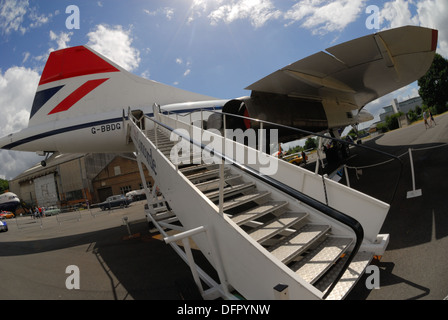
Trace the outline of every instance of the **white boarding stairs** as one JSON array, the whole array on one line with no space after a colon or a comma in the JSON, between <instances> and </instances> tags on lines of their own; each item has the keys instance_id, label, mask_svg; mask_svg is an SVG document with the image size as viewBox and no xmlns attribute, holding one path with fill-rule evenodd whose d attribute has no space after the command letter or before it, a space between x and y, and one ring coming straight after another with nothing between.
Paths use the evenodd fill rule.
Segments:
<instances>
[{"instance_id":1,"label":"white boarding stairs","mask_svg":"<svg viewBox=\"0 0 448 320\"><path fill-rule=\"evenodd\" d=\"M148 130L141 130L142 124L136 121L129 121L130 137L135 145L142 179L146 185L141 163L146 166L163 196L151 195L147 192L149 210L148 217L173 247L190 266L198 288L205 299L224 298L233 300L235 292L246 299L343 299L362 275L374 256L382 256L388 243L388 235L378 235L389 208L386 204L294 165L279 160L276 173L269 177L259 175L256 164L251 167L245 164L212 161L195 140L191 139L195 144L188 147L189 154L183 160L192 164L178 165L179 160L172 162L173 148L179 140L170 141L171 129L183 129L193 138L197 132L204 133L202 129L156 111L154 118L145 119ZM218 273L219 283L207 275L194 261L190 247L191 238ZM346 218L361 230L361 234L337 219L326 215L326 211L345 212ZM181 232L173 236L166 232L171 229ZM245 146L240 146L246 153L254 151ZM183 241L184 251L175 242L179 240ZM221 137L222 141L232 144L237 143ZM316 201L319 205L309 204L308 198ZM204 291L201 280L210 288ZM328 199L329 205L321 204ZM297 193L305 198L296 198ZM346 271L340 273L347 264Z\"/></svg>"}]
</instances>

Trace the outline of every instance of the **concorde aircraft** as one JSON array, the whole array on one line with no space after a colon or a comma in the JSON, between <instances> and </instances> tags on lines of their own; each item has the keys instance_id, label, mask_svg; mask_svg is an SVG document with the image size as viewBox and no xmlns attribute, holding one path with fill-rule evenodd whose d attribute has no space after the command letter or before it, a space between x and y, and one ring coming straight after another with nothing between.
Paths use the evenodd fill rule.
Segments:
<instances>
[{"instance_id":1,"label":"concorde aircraft","mask_svg":"<svg viewBox=\"0 0 448 320\"><path fill-rule=\"evenodd\" d=\"M14 212L20 204L20 200L17 195L11 192L7 192L5 193L0 195L0 210L3 211L9 211Z\"/></svg>"},{"instance_id":2,"label":"concorde aircraft","mask_svg":"<svg viewBox=\"0 0 448 320\"><path fill-rule=\"evenodd\" d=\"M87 46L78 46L52 52L42 73L31 109L28 128L0 139L0 147L4 149L45 153L132 152L135 146L126 143L126 132L123 121L126 109L139 110L151 117L155 103L165 111L184 113L200 108L212 108L221 112L246 116L306 130L310 132L329 132L334 135L345 127L374 119L363 107L374 100L416 81L426 73L432 63L437 45L438 31L422 27L408 26L372 34L340 44L291 64L250 85L246 89L251 91L251 96L231 99L219 99L186 91L133 75ZM227 128L243 128L256 127L257 122L239 118L227 121ZM280 142L293 138L288 134L280 135ZM207 119L211 128L213 121Z\"/></svg>"}]
</instances>

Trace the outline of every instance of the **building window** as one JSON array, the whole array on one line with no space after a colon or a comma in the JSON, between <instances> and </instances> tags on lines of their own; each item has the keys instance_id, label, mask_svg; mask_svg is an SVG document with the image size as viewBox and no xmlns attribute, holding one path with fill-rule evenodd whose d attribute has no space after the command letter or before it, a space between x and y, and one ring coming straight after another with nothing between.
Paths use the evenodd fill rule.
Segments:
<instances>
[{"instance_id":1,"label":"building window","mask_svg":"<svg viewBox=\"0 0 448 320\"><path fill-rule=\"evenodd\" d=\"M120 193L124 195L128 192L132 191L131 186L123 186L125 187L120 187Z\"/></svg>"},{"instance_id":2,"label":"building window","mask_svg":"<svg viewBox=\"0 0 448 320\"><path fill-rule=\"evenodd\" d=\"M77 200L84 199L83 190L75 190L77 191L66 192L65 195L67 197L65 197L67 201Z\"/></svg>"},{"instance_id":3,"label":"building window","mask_svg":"<svg viewBox=\"0 0 448 320\"><path fill-rule=\"evenodd\" d=\"M149 188L150 190L151 186L151 182L146 182L147 188ZM140 190L141 189L143 189L143 185L141 182L139 185Z\"/></svg>"},{"instance_id":4,"label":"building window","mask_svg":"<svg viewBox=\"0 0 448 320\"><path fill-rule=\"evenodd\" d=\"M121 170L120 166L115 166L114 168L114 172L115 176L119 175L121 174Z\"/></svg>"}]
</instances>

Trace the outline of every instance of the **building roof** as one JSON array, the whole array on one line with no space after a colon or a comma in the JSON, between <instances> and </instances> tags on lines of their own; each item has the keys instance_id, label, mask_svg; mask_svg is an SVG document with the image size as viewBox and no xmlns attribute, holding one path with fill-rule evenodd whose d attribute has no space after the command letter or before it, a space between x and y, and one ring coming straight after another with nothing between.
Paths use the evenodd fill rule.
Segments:
<instances>
[{"instance_id":1,"label":"building roof","mask_svg":"<svg viewBox=\"0 0 448 320\"><path fill-rule=\"evenodd\" d=\"M39 163L21 173L12 180L18 180L21 182L33 179L50 174L56 172L57 168L59 164L63 163L83 157L86 154L62 154L56 153L58 154L54 154L46 160L47 165L44 167Z\"/></svg>"}]
</instances>

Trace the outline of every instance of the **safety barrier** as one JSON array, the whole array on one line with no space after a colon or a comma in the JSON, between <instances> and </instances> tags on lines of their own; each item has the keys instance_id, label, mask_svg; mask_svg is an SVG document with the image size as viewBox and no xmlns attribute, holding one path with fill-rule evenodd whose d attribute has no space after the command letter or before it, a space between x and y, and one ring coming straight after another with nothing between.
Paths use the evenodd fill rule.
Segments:
<instances>
[{"instance_id":1,"label":"safety barrier","mask_svg":"<svg viewBox=\"0 0 448 320\"><path fill-rule=\"evenodd\" d=\"M56 219L59 225L60 225L64 222L74 221L78 221L79 222L81 218L81 214L80 210L76 210L74 211L67 212L63 213L60 213L56 215Z\"/></svg>"},{"instance_id":2,"label":"safety barrier","mask_svg":"<svg viewBox=\"0 0 448 320\"><path fill-rule=\"evenodd\" d=\"M42 229L43 227L43 219L40 217L35 217L30 215L28 216L23 216L17 217L17 216L14 218L16 223L17 228L20 230L36 227Z\"/></svg>"},{"instance_id":3,"label":"safety barrier","mask_svg":"<svg viewBox=\"0 0 448 320\"><path fill-rule=\"evenodd\" d=\"M421 148L409 148L407 152L406 152L396 157L402 159L408 156L409 158L411 179L412 181L412 190L407 192L407 199L423 196L422 188L417 188L416 179L415 157L415 153L430 150L443 148L448 146L446 143L440 145ZM382 166L391 163L394 159L383 161L378 163L364 166L352 166L344 165L344 172L346 180L347 186L351 187L349 175L348 170L350 169L355 171L356 176L358 180L360 179L359 174L360 170L369 169Z\"/></svg>"}]
</instances>

